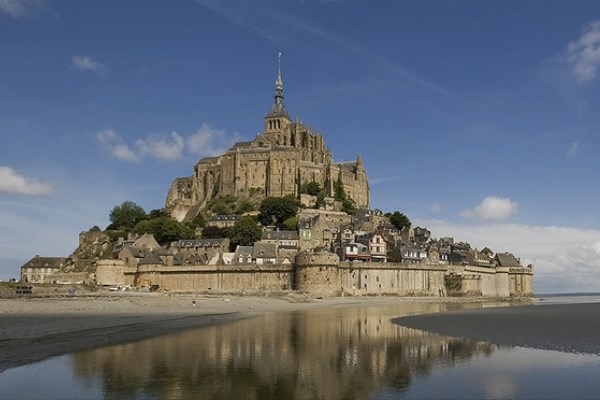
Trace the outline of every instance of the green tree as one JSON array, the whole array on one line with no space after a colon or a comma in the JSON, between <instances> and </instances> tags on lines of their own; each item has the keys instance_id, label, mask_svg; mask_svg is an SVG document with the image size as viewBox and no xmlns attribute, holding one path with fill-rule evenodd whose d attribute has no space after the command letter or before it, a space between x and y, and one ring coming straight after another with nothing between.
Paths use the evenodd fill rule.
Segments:
<instances>
[{"instance_id":1,"label":"green tree","mask_svg":"<svg viewBox=\"0 0 600 400\"><path fill-rule=\"evenodd\" d=\"M236 211L237 214L243 214L247 212L255 210L253 204L248 201L244 200L238 203Z\"/></svg>"},{"instance_id":2,"label":"green tree","mask_svg":"<svg viewBox=\"0 0 600 400\"><path fill-rule=\"evenodd\" d=\"M207 226L202 229L202 238L210 239L227 237L227 233L225 228L223 228L215 226Z\"/></svg>"},{"instance_id":3,"label":"green tree","mask_svg":"<svg viewBox=\"0 0 600 400\"><path fill-rule=\"evenodd\" d=\"M282 225L285 230L298 230L298 218L295 216L291 217L290 217L283 221Z\"/></svg>"},{"instance_id":4,"label":"green tree","mask_svg":"<svg viewBox=\"0 0 600 400\"><path fill-rule=\"evenodd\" d=\"M206 220L203 214L202 213L198 213L191 222L191 225L195 227L204 228L206 225Z\"/></svg>"},{"instance_id":5,"label":"green tree","mask_svg":"<svg viewBox=\"0 0 600 400\"><path fill-rule=\"evenodd\" d=\"M317 182L311 181L301 186L301 193L305 193L313 196L317 196L323 189Z\"/></svg>"},{"instance_id":6,"label":"green tree","mask_svg":"<svg viewBox=\"0 0 600 400\"><path fill-rule=\"evenodd\" d=\"M393 213L389 213L385 215L389 218L390 222L396 229L401 230L405 227L409 227L411 223L409 218L404 214L398 211L394 211Z\"/></svg>"},{"instance_id":7,"label":"green tree","mask_svg":"<svg viewBox=\"0 0 600 400\"><path fill-rule=\"evenodd\" d=\"M260 205L260 212L258 218L261 224L266 225L274 224L281 227L285 220L296 215L299 207L298 200L291 196L286 196L284 197L268 197L263 200Z\"/></svg>"},{"instance_id":8,"label":"green tree","mask_svg":"<svg viewBox=\"0 0 600 400\"><path fill-rule=\"evenodd\" d=\"M194 229L189 224L181 223L174 219L168 216L163 216L154 219L141 221L135 226L134 231L137 233L151 233L159 244L167 244L171 242L183 239L192 239L194 236Z\"/></svg>"},{"instance_id":9,"label":"green tree","mask_svg":"<svg viewBox=\"0 0 600 400\"><path fill-rule=\"evenodd\" d=\"M237 197L230 195L224 195L217 198L213 199L208 203L207 208L216 214L233 214L236 209Z\"/></svg>"},{"instance_id":10,"label":"green tree","mask_svg":"<svg viewBox=\"0 0 600 400\"><path fill-rule=\"evenodd\" d=\"M111 223L107 229L116 230L122 230L129 231L133 229L138 222L148 219L146 213L142 207L131 201L124 201L121 205L115 206L110 213L109 216Z\"/></svg>"},{"instance_id":11,"label":"green tree","mask_svg":"<svg viewBox=\"0 0 600 400\"><path fill-rule=\"evenodd\" d=\"M342 181L339 178L334 184L334 196L335 200L342 203L342 211L348 214L352 215L356 214L357 209L355 201L349 197L345 191Z\"/></svg>"},{"instance_id":12,"label":"green tree","mask_svg":"<svg viewBox=\"0 0 600 400\"><path fill-rule=\"evenodd\" d=\"M228 232L230 240L231 249L235 249L239 245L246 246L250 246L260 239L262 230L255 218L251 216L245 216L235 223L233 227L229 228Z\"/></svg>"}]
</instances>

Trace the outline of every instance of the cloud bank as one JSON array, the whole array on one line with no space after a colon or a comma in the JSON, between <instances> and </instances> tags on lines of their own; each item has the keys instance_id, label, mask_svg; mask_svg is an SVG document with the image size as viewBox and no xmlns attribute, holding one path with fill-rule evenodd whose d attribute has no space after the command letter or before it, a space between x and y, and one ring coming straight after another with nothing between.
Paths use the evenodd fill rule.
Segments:
<instances>
[{"instance_id":1,"label":"cloud bank","mask_svg":"<svg viewBox=\"0 0 600 400\"><path fill-rule=\"evenodd\" d=\"M593 80L596 76L597 70L600 64L600 19L584 27L582 34L578 40L569 43L567 49L567 61L571 65L573 74L579 83L585 84Z\"/></svg>"},{"instance_id":2,"label":"cloud bank","mask_svg":"<svg viewBox=\"0 0 600 400\"><path fill-rule=\"evenodd\" d=\"M144 138L138 139L131 145L127 144L122 136L110 129L99 132L96 136L97 140L108 149L112 156L122 161L131 162L138 162L146 158L151 158L164 161L177 161L186 155L201 157L212 156L222 153L239 137L236 133L232 136L226 135L224 131L216 129L205 123L193 134L184 136L174 131L167 135L161 134L151 134Z\"/></svg>"},{"instance_id":3,"label":"cloud bank","mask_svg":"<svg viewBox=\"0 0 600 400\"><path fill-rule=\"evenodd\" d=\"M19 174L11 168L6 166L0 166L0 193L4 193L14 195L22 195L33 196L46 195L53 192L53 187L49 183L45 183L37 179L24 176Z\"/></svg>"},{"instance_id":4,"label":"cloud bank","mask_svg":"<svg viewBox=\"0 0 600 400\"><path fill-rule=\"evenodd\" d=\"M518 204L510 199L508 198L503 198L495 196L485 197L480 204L473 208L463 211L461 215L468 218L474 218L484 220L504 220L515 214L518 210Z\"/></svg>"}]
</instances>

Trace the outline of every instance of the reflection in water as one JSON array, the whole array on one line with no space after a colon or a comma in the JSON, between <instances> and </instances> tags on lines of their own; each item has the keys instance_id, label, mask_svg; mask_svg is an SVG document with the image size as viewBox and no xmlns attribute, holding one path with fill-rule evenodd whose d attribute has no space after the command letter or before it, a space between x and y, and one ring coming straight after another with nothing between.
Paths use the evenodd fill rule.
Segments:
<instances>
[{"instance_id":1,"label":"reflection in water","mask_svg":"<svg viewBox=\"0 0 600 400\"><path fill-rule=\"evenodd\" d=\"M384 387L395 393L405 392L415 376L429 373L434 366L450 365L470 359L475 355L490 355L494 349L493 345L447 338L395 325L390 322L390 318L410 314L442 311L454 305L448 304L413 304L409 306L374 306L358 308L339 307L284 315L271 315L226 325L200 329L128 344L77 353L71 356L77 380L90 381L101 380L105 398L162 398L277 399L367 399Z\"/></svg>"}]
</instances>

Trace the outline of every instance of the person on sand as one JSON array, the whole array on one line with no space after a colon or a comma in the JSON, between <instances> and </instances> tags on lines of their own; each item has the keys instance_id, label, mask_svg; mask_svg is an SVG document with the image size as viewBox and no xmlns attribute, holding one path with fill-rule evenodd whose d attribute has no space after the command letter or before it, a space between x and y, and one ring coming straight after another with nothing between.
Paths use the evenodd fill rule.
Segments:
<instances>
[{"instance_id":1,"label":"person on sand","mask_svg":"<svg viewBox=\"0 0 600 400\"><path fill-rule=\"evenodd\" d=\"M196 301L195 298L192 302L193 308L196 308Z\"/></svg>"}]
</instances>

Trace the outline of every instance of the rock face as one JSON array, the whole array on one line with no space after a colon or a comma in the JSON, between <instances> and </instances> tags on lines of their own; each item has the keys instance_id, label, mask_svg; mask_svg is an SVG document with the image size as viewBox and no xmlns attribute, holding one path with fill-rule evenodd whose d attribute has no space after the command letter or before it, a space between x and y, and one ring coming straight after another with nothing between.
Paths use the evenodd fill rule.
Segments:
<instances>
[{"instance_id":1,"label":"rock face","mask_svg":"<svg viewBox=\"0 0 600 400\"><path fill-rule=\"evenodd\" d=\"M64 268L64 272L92 272L95 268L94 264L96 259L103 259L112 258L112 253L113 245L109 237L105 232L97 231L89 231L85 232L81 232L79 236L79 245L69 257Z\"/></svg>"},{"instance_id":2,"label":"rock face","mask_svg":"<svg viewBox=\"0 0 600 400\"><path fill-rule=\"evenodd\" d=\"M193 175L189 177L175 178L169 190L166 201L166 210L179 221L192 219L198 212L205 208L209 200L219 196L230 195L240 198L244 198L257 195L279 197L290 195L298 195L301 185L311 182L316 182L324 188L328 197L333 195L335 186L341 184L349 197L360 207L369 207L370 193L366 169L359 154L354 162L334 163L330 150L326 146L322 134L314 132L300 121L291 121L283 102L283 88L280 68L275 85L275 101L264 118L264 132L257 135L253 141L236 143L221 156L203 158L195 165Z\"/></svg>"}]
</instances>

